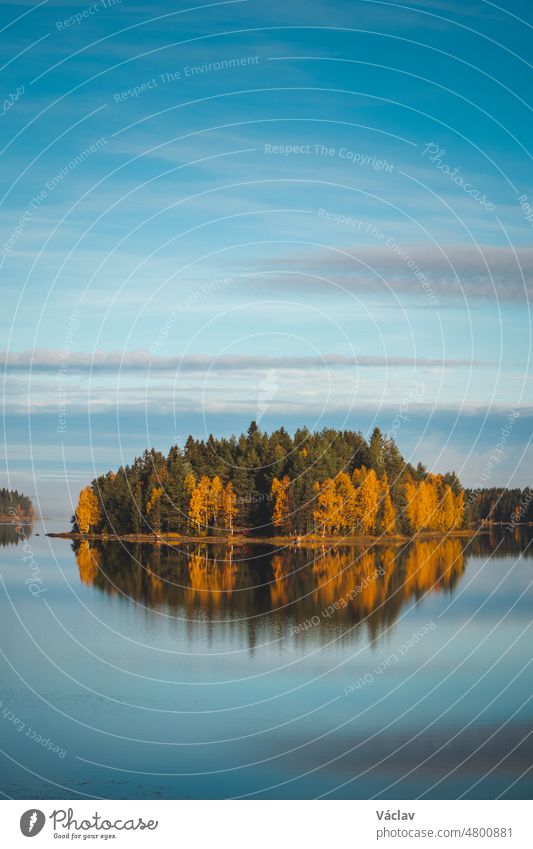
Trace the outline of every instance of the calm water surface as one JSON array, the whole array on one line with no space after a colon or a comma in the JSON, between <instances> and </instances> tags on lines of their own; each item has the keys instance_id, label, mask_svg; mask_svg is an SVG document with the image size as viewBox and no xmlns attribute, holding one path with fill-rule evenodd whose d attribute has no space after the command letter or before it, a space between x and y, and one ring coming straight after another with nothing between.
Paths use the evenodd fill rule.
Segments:
<instances>
[{"instance_id":1,"label":"calm water surface","mask_svg":"<svg viewBox=\"0 0 533 849\"><path fill-rule=\"evenodd\" d=\"M27 538L10 527L0 527L2 688L0 718L2 758L0 789L13 798L305 798L323 796L330 798L529 798L533 791L532 588L531 531L499 532L469 540L433 540L401 546L348 547L323 550L207 547L178 550L114 543L91 548L44 536L44 530L60 530L49 524L27 529Z\"/></svg>"}]
</instances>

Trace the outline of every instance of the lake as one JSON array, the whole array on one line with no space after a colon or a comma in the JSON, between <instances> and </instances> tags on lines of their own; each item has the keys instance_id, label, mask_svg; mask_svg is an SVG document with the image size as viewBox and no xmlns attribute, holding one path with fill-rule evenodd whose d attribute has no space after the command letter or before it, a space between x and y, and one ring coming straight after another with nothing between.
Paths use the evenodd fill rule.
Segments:
<instances>
[{"instance_id":1,"label":"lake","mask_svg":"<svg viewBox=\"0 0 533 849\"><path fill-rule=\"evenodd\" d=\"M65 529L49 522L18 532L7 526L0 527L2 686L0 717L2 760L0 790L12 798L497 798L530 798L533 790L532 589L531 529L499 530L474 537L419 541L396 546L301 548L186 546L183 550L116 542L93 546L45 537L44 532Z\"/></svg>"}]
</instances>

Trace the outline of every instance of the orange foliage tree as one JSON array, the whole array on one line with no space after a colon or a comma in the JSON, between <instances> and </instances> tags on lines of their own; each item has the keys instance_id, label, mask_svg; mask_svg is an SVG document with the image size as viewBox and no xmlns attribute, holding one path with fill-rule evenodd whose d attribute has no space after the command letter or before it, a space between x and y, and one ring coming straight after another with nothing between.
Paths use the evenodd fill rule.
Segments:
<instances>
[{"instance_id":1,"label":"orange foliage tree","mask_svg":"<svg viewBox=\"0 0 533 849\"><path fill-rule=\"evenodd\" d=\"M80 492L78 504L75 511L76 520L79 531L83 534L88 533L89 529L94 526L100 521L101 517L98 501L93 489L90 485Z\"/></svg>"},{"instance_id":2,"label":"orange foliage tree","mask_svg":"<svg viewBox=\"0 0 533 849\"><path fill-rule=\"evenodd\" d=\"M434 530L449 531L460 526L463 520L464 506L464 495L462 491L456 495L448 484L444 484L442 476L428 474L424 480L417 482L410 478L406 482L405 487L406 513L410 528L415 533L424 530Z\"/></svg>"},{"instance_id":3,"label":"orange foliage tree","mask_svg":"<svg viewBox=\"0 0 533 849\"><path fill-rule=\"evenodd\" d=\"M386 472L381 479L381 497L380 495L381 505L380 531L385 534L394 534L396 531L397 519L395 510L392 501Z\"/></svg>"},{"instance_id":4,"label":"orange foliage tree","mask_svg":"<svg viewBox=\"0 0 533 849\"><path fill-rule=\"evenodd\" d=\"M271 486L271 494L274 498L274 504L272 516L272 523L276 528L280 528L286 525L289 513L289 504L288 489L290 481L288 476L284 476L281 480L274 476Z\"/></svg>"},{"instance_id":5,"label":"orange foliage tree","mask_svg":"<svg viewBox=\"0 0 533 849\"><path fill-rule=\"evenodd\" d=\"M358 519L360 530L364 533L372 533L375 531L376 521L379 504L380 488L376 473L373 469L365 470L358 492Z\"/></svg>"},{"instance_id":6,"label":"orange foliage tree","mask_svg":"<svg viewBox=\"0 0 533 849\"><path fill-rule=\"evenodd\" d=\"M313 511L313 517L322 535L338 533L342 523L342 505L335 479L329 478L322 483L317 482L314 486L315 492L317 493L316 502L316 507Z\"/></svg>"},{"instance_id":7,"label":"orange foliage tree","mask_svg":"<svg viewBox=\"0 0 533 849\"><path fill-rule=\"evenodd\" d=\"M220 519L232 533L234 519L238 512L237 505L237 500L231 481L224 487L221 478L216 474L212 479L205 475L197 482L191 475L188 484L190 496L188 515L190 525L198 534L202 528L207 532L211 526L216 526Z\"/></svg>"},{"instance_id":8,"label":"orange foliage tree","mask_svg":"<svg viewBox=\"0 0 533 849\"><path fill-rule=\"evenodd\" d=\"M234 520L238 513L237 502L237 498L234 491L232 482L228 482L225 487L222 493L222 513L224 526L233 534L233 528Z\"/></svg>"}]
</instances>

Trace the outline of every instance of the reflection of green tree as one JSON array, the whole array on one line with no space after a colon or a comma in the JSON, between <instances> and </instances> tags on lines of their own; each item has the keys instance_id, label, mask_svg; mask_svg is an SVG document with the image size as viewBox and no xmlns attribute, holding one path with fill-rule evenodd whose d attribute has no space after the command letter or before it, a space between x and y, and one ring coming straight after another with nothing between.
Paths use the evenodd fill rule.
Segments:
<instances>
[{"instance_id":1,"label":"reflection of green tree","mask_svg":"<svg viewBox=\"0 0 533 849\"><path fill-rule=\"evenodd\" d=\"M479 534L469 541L468 546L471 553L480 556L494 555L498 557L516 557L519 552L522 558L533 557L533 546L529 544L531 540L532 528L518 525L513 528L509 528L498 526L492 526L486 531Z\"/></svg>"},{"instance_id":2,"label":"reflection of green tree","mask_svg":"<svg viewBox=\"0 0 533 849\"><path fill-rule=\"evenodd\" d=\"M394 623L404 605L428 592L453 591L464 569L464 542L459 539L442 539L415 541L403 547L384 546L341 548L323 552L296 548L277 555L267 546L232 549L224 546L207 545L192 547L186 553L169 547L140 544L125 546L117 542L93 544L85 542L74 545L81 579L106 593L121 594L149 606L163 606L208 618L212 615L218 619L222 613L255 622L263 614L270 614L269 622L277 627L290 622L302 622L318 614L323 625L348 628L364 621L373 637Z\"/></svg>"},{"instance_id":3,"label":"reflection of green tree","mask_svg":"<svg viewBox=\"0 0 533 849\"><path fill-rule=\"evenodd\" d=\"M33 524L31 523L18 524L10 523L0 524L0 546L15 545L31 536L33 528Z\"/></svg>"}]
</instances>

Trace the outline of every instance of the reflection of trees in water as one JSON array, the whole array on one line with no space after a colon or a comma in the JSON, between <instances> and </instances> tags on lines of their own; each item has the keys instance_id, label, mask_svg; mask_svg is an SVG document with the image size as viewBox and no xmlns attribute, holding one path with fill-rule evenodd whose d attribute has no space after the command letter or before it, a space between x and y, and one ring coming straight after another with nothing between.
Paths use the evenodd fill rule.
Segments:
<instances>
[{"instance_id":1,"label":"reflection of trees in water","mask_svg":"<svg viewBox=\"0 0 533 849\"><path fill-rule=\"evenodd\" d=\"M229 598L234 590L238 587L239 579L239 567L233 562L231 550L228 557L220 562L216 559L212 560L208 555L207 547L204 547L204 552L192 554L188 557L189 587L185 587L185 603L189 605L198 603L202 606L218 607L224 604L224 600Z\"/></svg>"},{"instance_id":2,"label":"reflection of trees in water","mask_svg":"<svg viewBox=\"0 0 533 849\"><path fill-rule=\"evenodd\" d=\"M356 547L319 551L292 549L277 554L266 548L239 549L239 559L235 560L232 548L209 546L197 547L186 553L167 548L147 545L124 546L118 543L91 545L86 542L74 545L81 581L95 586L107 593L119 593L149 606L174 608L217 618L220 613L254 620L261 614L271 614L270 621L278 624L301 622L318 615L322 625L349 627L365 620L371 633L376 635L396 620L403 605L427 592L452 591L464 570L464 542L459 539L441 539L414 542L397 548L389 546Z\"/></svg>"},{"instance_id":3,"label":"reflection of trees in water","mask_svg":"<svg viewBox=\"0 0 533 849\"><path fill-rule=\"evenodd\" d=\"M76 558L81 580L84 584L91 585L95 583L100 567L100 553L98 549L89 545L88 541L82 541L79 545L76 552Z\"/></svg>"},{"instance_id":4,"label":"reflection of trees in water","mask_svg":"<svg viewBox=\"0 0 533 849\"><path fill-rule=\"evenodd\" d=\"M11 522L9 523L0 524L0 546L4 546L15 545L31 536L33 528L33 523L24 523L20 524Z\"/></svg>"},{"instance_id":5,"label":"reflection of trees in water","mask_svg":"<svg viewBox=\"0 0 533 849\"><path fill-rule=\"evenodd\" d=\"M518 553L523 557L533 557L532 528L527 526L502 526L494 525L478 534L468 542L468 552L480 556L489 556L493 554L498 557L511 557L516 558Z\"/></svg>"}]
</instances>

